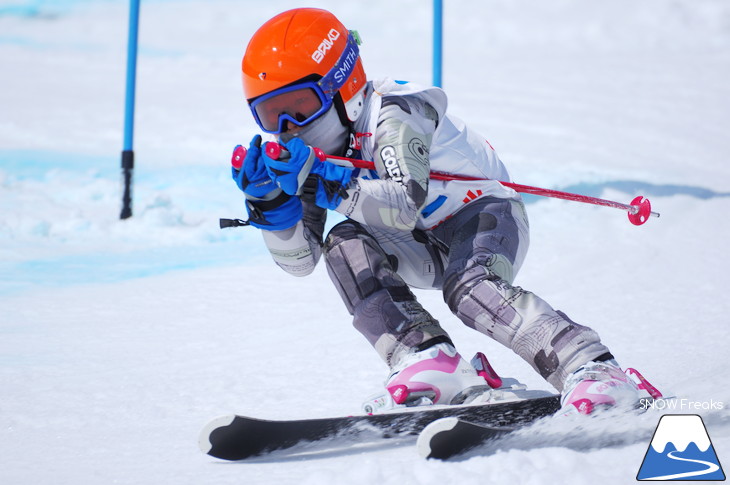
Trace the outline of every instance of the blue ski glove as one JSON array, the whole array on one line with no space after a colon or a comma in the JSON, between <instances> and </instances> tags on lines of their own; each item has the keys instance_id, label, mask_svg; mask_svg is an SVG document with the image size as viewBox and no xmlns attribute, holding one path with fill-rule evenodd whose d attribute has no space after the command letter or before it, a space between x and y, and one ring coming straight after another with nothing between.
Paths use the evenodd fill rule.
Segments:
<instances>
[{"instance_id":1,"label":"blue ski glove","mask_svg":"<svg viewBox=\"0 0 730 485\"><path fill-rule=\"evenodd\" d=\"M268 175L265 164L261 160L261 135L255 135L250 144L248 150L244 149L241 145L235 146L232 158L232 176L239 188L248 196L255 198L260 198L265 196L278 188Z\"/></svg>"},{"instance_id":2,"label":"blue ski glove","mask_svg":"<svg viewBox=\"0 0 730 485\"><path fill-rule=\"evenodd\" d=\"M256 135L252 140L247 151L240 145L235 147L232 158L232 177L238 186L244 193L246 197L246 205L249 216L249 223L255 227L265 230L281 230L293 227L303 216L301 201L298 197L291 196L282 191L269 176L262 155L260 135Z\"/></svg>"},{"instance_id":3,"label":"blue ski glove","mask_svg":"<svg viewBox=\"0 0 730 485\"><path fill-rule=\"evenodd\" d=\"M295 137L286 143L281 142L277 145L273 143L267 145L267 149L262 156L269 175L284 192L291 195L300 195L304 183L311 170L316 158L313 148L307 145L300 139Z\"/></svg>"},{"instance_id":4,"label":"blue ski glove","mask_svg":"<svg viewBox=\"0 0 730 485\"><path fill-rule=\"evenodd\" d=\"M301 196L302 200L313 200L317 206L327 209L334 210L338 207L342 200L349 198L346 189L352 177L353 169L339 166L329 162L316 161L312 168L309 177L306 179Z\"/></svg>"},{"instance_id":5,"label":"blue ski glove","mask_svg":"<svg viewBox=\"0 0 730 485\"><path fill-rule=\"evenodd\" d=\"M317 157L314 149L306 144L299 138L294 138L286 143L268 145L263 157L270 177L288 194L301 196L303 200L309 200L313 201L322 208L334 210L347 195L345 189L351 180L353 169L336 165L326 161L322 162Z\"/></svg>"}]
</instances>

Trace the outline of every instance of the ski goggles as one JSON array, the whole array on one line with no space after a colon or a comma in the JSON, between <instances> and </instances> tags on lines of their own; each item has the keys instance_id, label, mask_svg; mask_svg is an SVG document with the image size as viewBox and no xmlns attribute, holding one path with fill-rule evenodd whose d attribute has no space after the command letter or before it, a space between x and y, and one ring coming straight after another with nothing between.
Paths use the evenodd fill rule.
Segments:
<instances>
[{"instance_id":1,"label":"ski goggles","mask_svg":"<svg viewBox=\"0 0 730 485\"><path fill-rule=\"evenodd\" d=\"M284 131L284 122L289 122L297 126L303 126L313 121L326 112L332 106L334 97L353 72L359 55L358 42L351 31L347 39L347 43L343 52L337 62L320 80L300 82L286 86L260 96L249 102L249 106L257 123L265 133L278 134Z\"/></svg>"}]
</instances>

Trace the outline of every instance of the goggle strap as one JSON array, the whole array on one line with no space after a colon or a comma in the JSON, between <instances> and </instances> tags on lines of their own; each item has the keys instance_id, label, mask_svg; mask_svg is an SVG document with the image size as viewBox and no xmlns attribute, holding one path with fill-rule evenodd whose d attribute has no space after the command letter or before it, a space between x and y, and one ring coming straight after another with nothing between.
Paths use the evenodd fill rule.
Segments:
<instances>
[{"instance_id":1,"label":"goggle strap","mask_svg":"<svg viewBox=\"0 0 730 485\"><path fill-rule=\"evenodd\" d=\"M347 40L347 44L340 57L330 71L317 82L325 96L332 100L341 87L345 84L354 70L359 54L358 43L350 30Z\"/></svg>"}]
</instances>

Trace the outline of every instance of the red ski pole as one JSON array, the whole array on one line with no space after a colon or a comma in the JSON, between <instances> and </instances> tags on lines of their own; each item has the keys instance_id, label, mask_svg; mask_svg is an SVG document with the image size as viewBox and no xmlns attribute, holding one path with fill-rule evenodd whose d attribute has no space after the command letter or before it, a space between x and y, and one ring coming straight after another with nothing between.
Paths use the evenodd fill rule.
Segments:
<instances>
[{"instance_id":1,"label":"red ski pole","mask_svg":"<svg viewBox=\"0 0 730 485\"><path fill-rule=\"evenodd\" d=\"M659 213L652 211L650 201L642 196L635 197L629 205L609 200L588 196L566 192L519 184L509 182L497 181L501 184L518 192L585 203L626 210L631 223L638 226L647 222L650 216L659 217ZM321 161L328 161L338 165L371 170L375 170L374 162L370 161L353 159L325 154L322 150L315 148L315 154ZM431 171L430 178L435 180L450 181L477 181L490 179L441 172ZM285 150L282 146L275 142L266 142L265 147L267 155L274 159L278 159Z\"/></svg>"}]
</instances>

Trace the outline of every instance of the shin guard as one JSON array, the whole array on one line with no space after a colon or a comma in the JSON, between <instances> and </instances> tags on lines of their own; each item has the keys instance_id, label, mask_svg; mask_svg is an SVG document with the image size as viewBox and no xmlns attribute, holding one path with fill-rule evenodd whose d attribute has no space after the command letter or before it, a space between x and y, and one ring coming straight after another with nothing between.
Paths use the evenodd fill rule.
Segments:
<instances>
[{"instance_id":1,"label":"shin guard","mask_svg":"<svg viewBox=\"0 0 730 485\"><path fill-rule=\"evenodd\" d=\"M422 307L401 277L396 272L396 262L386 254L374 238L359 224L353 221L344 221L331 230L325 243L324 252L328 273L353 318L353 324L375 348L390 367L421 344L437 337L448 337L437 321Z\"/></svg>"}]
</instances>

